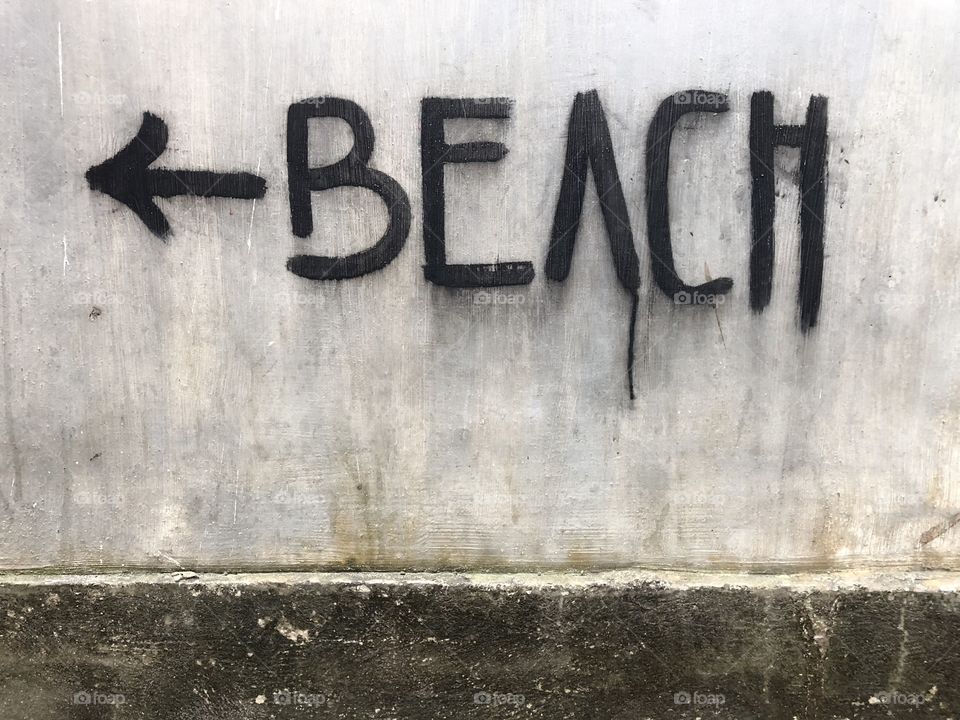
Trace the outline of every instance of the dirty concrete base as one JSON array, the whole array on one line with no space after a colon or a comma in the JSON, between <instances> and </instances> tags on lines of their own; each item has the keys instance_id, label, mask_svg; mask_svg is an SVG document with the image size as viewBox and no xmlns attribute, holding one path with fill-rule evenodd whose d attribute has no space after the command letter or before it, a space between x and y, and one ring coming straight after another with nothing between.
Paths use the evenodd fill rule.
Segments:
<instances>
[{"instance_id":1,"label":"dirty concrete base","mask_svg":"<svg viewBox=\"0 0 960 720\"><path fill-rule=\"evenodd\" d=\"M948 718L960 712L960 586L955 574L786 576L608 573L589 575L362 574L321 574L55 576L11 575L0 577L0 717L5 719L124 718L232 720L270 718L516 718L634 720L645 718Z\"/></svg>"}]
</instances>

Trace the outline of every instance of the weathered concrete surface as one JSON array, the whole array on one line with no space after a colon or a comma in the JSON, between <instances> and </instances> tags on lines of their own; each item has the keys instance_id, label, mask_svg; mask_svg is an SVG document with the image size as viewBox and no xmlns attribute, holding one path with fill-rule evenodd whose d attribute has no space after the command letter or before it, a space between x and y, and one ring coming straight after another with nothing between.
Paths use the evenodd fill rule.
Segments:
<instances>
[{"instance_id":1,"label":"weathered concrete surface","mask_svg":"<svg viewBox=\"0 0 960 720\"><path fill-rule=\"evenodd\" d=\"M709 576L201 575L203 569L525 569L641 566L775 571L869 566L960 569L960 151L957 144L959 4L945 0L606 2L492 0L385 2L0 0L0 524L0 719L133 718L238 720L276 718L772 718L952 717L960 707L958 576ZM295 238L288 209L285 118L289 105L322 95L350 99L368 111L377 137L370 165L396 179L410 197L413 225L402 252L382 271L339 283L304 280L285 269L294 253L343 254L371 246L387 220L382 202L358 188L313 193L314 236ZM773 301L762 315L749 311L751 94L772 91L776 123L800 123L812 95L828 97L826 256L819 324L804 335L798 329L797 156L777 152ZM567 119L575 93L596 89L606 112L640 262L634 400L626 392L629 295L618 284L592 185L568 279L547 282L544 265L564 165ZM447 237L450 262L531 261L537 275L529 286L457 292L425 282L419 108L424 96L513 98L509 122L448 122L449 140L498 139L510 148L502 162L447 169ZM162 242L128 209L88 184L84 175L130 140L147 110L170 126L160 167L254 172L266 179L267 195L256 201L177 198L159 202L175 231ZM730 112L683 119L673 138L668 192L678 274L692 284L729 275L734 290L714 306L685 306L654 287L645 221L644 143L656 105L688 87L728 94ZM352 141L341 125L311 125L309 159L318 166L342 156ZM2 575L3 569L106 570L182 569L181 576Z\"/></svg>"},{"instance_id":2,"label":"weathered concrete surface","mask_svg":"<svg viewBox=\"0 0 960 720\"><path fill-rule=\"evenodd\" d=\"M113 718L232 720L278 718L517 718L627 720L650 718L808 719L825 718L953 717L960 709L960 607L955 576L822 577L612 574L596 576L302 575L167 577L9 577L0 587L0 715L6 720ZM682 693L712 704L684 704Z\"/></svg>"},{"instance_id":3,"label":"weathered concrete surface","mask_svg":"<svg viewBox=\"0 0 960 720\"><path fill-rule=\"evenodd\" d=\"M960 241L957 44L960 6L951 0L610 2L349 2L3 0L0 4L0 218L0 567L299 568L516 568L643 566L773 569L851 566L960 567L960 532L949 527L960 508ZM359 189L314 193L315 234L304 241L291 234L285 159L285 112L292 101L327 94L355 100L369 112L377 137L371 165L397 179L410 197L414 223L402 253L383 271L337 284L303 280L284 269L290 254L359 251L381 234L386 217L380 200ZM805 336L797 330L798 235L795 151L777 152L777 252L773 302L762 316L749 310L750 189L748 140L751 92L773 91L778 122L801 122L811 94L829 99L825 277L819 326ZM570 275L563 284L545 279L544 264L563 168L567 118L575 93L596 88L606 110L641 264L635 402L628 398L625 371L630 299L617 282L592 185ZM501 162L447 169L448 253L453 263L530 259L537 273L532 284L487 295L441 289L424 281L419 102L427 96L514 98L513 117L505 123L448 123L451 140L500 138L511 151ZM178 198L160 202L175 231L167 244L155 238L127 208L88 187L83 174L129 141L146 109L160 115L171 129L162 167L252 171L267 178L268 194L259 202ZM729 93L730 112L684 120L673 141L670 199L678 272L691 283L728 274L734 289L719 307L679 307L652 284L645 218L643 140L658 102L691 86ZM311 152L330 161L351 142L343 127L318 123Z\"/></svg>"}]
</instances>

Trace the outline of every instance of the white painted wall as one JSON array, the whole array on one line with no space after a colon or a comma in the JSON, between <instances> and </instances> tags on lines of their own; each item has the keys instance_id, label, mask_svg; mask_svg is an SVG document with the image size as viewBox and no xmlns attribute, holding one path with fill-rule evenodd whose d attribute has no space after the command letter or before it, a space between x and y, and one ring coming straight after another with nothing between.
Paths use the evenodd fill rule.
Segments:
<instances>
[{"instance_id":1,"label":"white painted wall","mask_svg":"<svg viewBox=\"0 0 960 720\"><path fill-rule=\"evenodd\" d=\"M960 6L952 2L479 2L44 2L5 0L0 19L0 367L0 566L314 566L527 568L637 565L755 569L870 565L960 567L960 527L931 539L960 508L960 154L958 142ZM314 194L315 234L308 242L292 236L286 195L285 120L288 103L324 93L351 99L366 108L378 134L372 164L400 181L410 197L415 219L405 249L387 269L359 280L321 284L297 278L284 268L289 254L360 250L380 234L387 218L378 198L360 189ZM772 305L759 317L748 310L750 93L774 91L779 122L801 122L810 94L829 96L829 183L823 304L818 327L804 338L795 323L798 242L795 151L778 153L777 269ZM501 163L448 169L448 251L451 262L530 259L538 272L532 286L498 291L512 304L478 304L475 291L446 291L423 281L418 102L426 95L515 98L514 118L500 127L465 123L462 140L484 133L512 150ZM563 284L546 281L543 268L561 175L567 116L575 92L594 88L605 104L642 263L635 402L628 398L625 375L629 297L618 287L592 187L570 278ZM271 186L261 201L161 200L175 233L167 245L148 233L131 211L88 188L82 174L127 143L148 109L170 125L170 145L158 166L259 171ZM677 307L654 287L649 267L643 201L643 141L656 104L675 91L697 86L730 93L730 113L685 121L674 140L671 198L678 267L689 283L729 274L736 286L718 309Z\"/></svg>"}]
</instances>

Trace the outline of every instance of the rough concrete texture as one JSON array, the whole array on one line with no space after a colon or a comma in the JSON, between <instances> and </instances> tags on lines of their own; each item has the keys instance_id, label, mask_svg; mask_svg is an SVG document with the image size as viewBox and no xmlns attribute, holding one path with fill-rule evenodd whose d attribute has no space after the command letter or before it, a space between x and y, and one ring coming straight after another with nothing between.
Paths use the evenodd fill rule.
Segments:
<instances>
[{"instance_id":1,"label":"rough concrete texture","mask_svg":"<svg viewBox=\"0 0 960 720\"><path fill-rule=\"evenodd\" d=\"M956 61L960 6L952 0L605 2L492 0L383 2L1 0L0 5L0 217L0 568L241 568L519 569L645 566L777 570L847 566L960 567L960 395L957 315L960 203ZM385 207L373 193L355 188L313 193L314 235L294 237L287 194L286 117L289 104L321 94L354 100L368 112L377 137L370 164L398 180L410 198L413 223L403 251L380 272L341 282L310 281L286 271L291 254L353 252L370 246L386 225ZM759 316L749 308L751 95L772 91L777 122L802 123L811 95L829 99L824 280L819 324L804 336L797 327L798 230L797 150L778 150L775 272L771 305ZM618 283L592 183L568 279L548 281L544 267L564 166L568 116L576 93L594 89L606 112L640 264L635 373L637 398L629 399L626 374L630 297ZM449 290L424 280L419 104L424 96L513 98L510 121L448 122L449 141L501 140L510 150L500 162L447 167L447 242L450 262L532 261L536 275L530 285L484 292ZM268 181L261 200L159 199L174 231L164 243L127 208L87 185L84 173L129 142L147 109L169 125L169 144L157 167L254 171ZM646 226L644 144L658 102L690 87L729 93L729 112L686 117L674 133L668 193L678 275L691 284L729 275L734 287L718 306L680 306L654 285ZM343 124L318 122L310 134L312 163L332 162L352 143Z\"/></svg>"},{"instance_id":2,"label":"rough concrete texture","mask_svg":"<svg viewBox=\"0 0 960 720\"><path fill-rule=\"evenodd\" d=\"M781 719L926 717L949 718L960 710L960 603L956 594L925 590L927 586L953 587L955 581L941 578L831 584L831 578L814 578L803 584L789 578L697 580L573 576L484 578L447 575L199 577L188 572L177 579L27 577L0 585L0 715L6 720L116 718L232 720L278 718L408 719L443 718L518 718L624 720L675 718Z\"/></svg>"},{"instance_id":3,"label":"rough concrete texture","mask_svg":"<svg viewBox=\"0 0 960 720\"><path fill-rule=\"evenodd\" d=\"M511 718L638 720L645 718L948 718L960 710L960 610L954 574L835 583L834 577L652 576L194 575L203 570L555 570L645 567L774 572L870 567L960 570L960 242L957 50L960 4L949 0L662 1L230 0L0 0L0 534L0 720L131 718L185 720ZM295 237L288 197L287 109L322 106L320 95L352 100L368 112L376 137L370 163L407 191L413 222L402 251L382 270L342 282L312 281L287 270L292 255L343 255L371 247L388 222L384 203L355 187L311 193L314 234ZM802 334L797 319L802 164L795 149L776 151L772 301L762 314L750 310L751 104L755 91L769 91L777 124L803 123L812 96L828 102L822 300L817 325ZM426 281L420 114L423 97L488 98L482 107L513 107L508 121L448 121L448 142L500 141L510 150L500 161L445 168L447 259L454 264L529 260L536 275L528 286L458 291ZM621 285L592 183L566 280L545 277L574 96L593 89L604 109L639 263L637 299ZM148 110L170 130L158 168L256 173L266 184L264 197L158 199L174 231L162 241L127 207L110 171L86 174L130 141ZM730 277L732 292L705 305L682 302L656 286L647 220L645 149L656 107L690 87L725 96L730 111L684 116L673 133L667 187L677 275L690 285ZM311 122L306 150L312 167L335 162L354 142L342 122ZM179 576L61 576L57 573L180 570ZM635 399L628 392L628 338L635 308Z\"/></svg>"}]
</instances>

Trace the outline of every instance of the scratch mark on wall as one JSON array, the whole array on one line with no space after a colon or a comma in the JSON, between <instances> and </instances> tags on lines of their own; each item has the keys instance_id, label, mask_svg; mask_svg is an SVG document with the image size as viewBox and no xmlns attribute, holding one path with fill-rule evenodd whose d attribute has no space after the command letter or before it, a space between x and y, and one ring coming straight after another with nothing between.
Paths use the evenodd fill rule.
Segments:
<instances>
[{"instance_id":1,"label":"scratch mark on wall","mask_svg":"<svg viewBox=\"0 0 960 720\"><path fill-rule=\"evenodd\" d=\"M903 680L907 660L909 652L909 634L906 628L906 615L905 611L906 600L901 604L899 623L897 627L901 634L901 641L900 643L897 662L889 681L889 686L894 689L900 687Z\"/></svg>"},{"instance_id":2,"label":"scratch mark on wall","mask_svg":"<svg viewBox=\"0 0 960 720\"><path fill-rule=\"evenodd\" d=\"M22 473L20 453L15 432L13 409L13 376L10 353L10 300L6 282L7 252L5 248L0 259L0 301L2 301L2 348L4 416L6 427L6 441L13 472L10 482L10 502L14 507L20 502L22 491Z\"/></svg>"},{"instance_id":3,"label":"scratch mark on wall","mask_svg":"<svg viewBox=\"0 0 960 720\"><path fill-rule=\"evenodd\" d=\"M161 551L155 551L155 555L170 562L174 564L180 568L184 568L183 564L175 558Z\"/></svg>"},{"instance_id":4,"label":"scratch mark on wall","mask_svg":"<svg viewBox=\"0 0 960 720\"><path fill-rule=\"evenodd\" d=\"M58 63L59 85L60 107L60 117L63 118L64 114L63 76L63 65L62 42L62 32L61 23L58 21Z\"/></svg>"},{"instance_id":5,"label":"scratch mark on wall","mask_svg":"<svg viewBox=\"0 0 960 720\"><path fill-rule=\"evenodd\" d=\"M233 515L233 525L236 525L237 519L238 504L239 494L239 479L240 471L238 467L236 471L235 486L234 500Z\"/></svg>"},{"instance_id":6,"label":"scratch mark on wall","mask_svg":"<svg viewBox=\"0 0 960 720\"><path fill-rule=\"evenodd\" d=\"M919 542L921 546L925 545L942 536L960 522L960 512L957 512L947 519L924 532L921 536Z\"/></svg>"},{"instance_id":7,"label":"scratch mark on wall","mask_svg":"<svg viewBox=\"0 0 960 720\"><path fill-rule=\"evenodd\" d=\"M247 244L248 252L252 249L252 245L253 223L255 215L257 199L255 197L252 201L252 205L248 230ZM256 174L259 175L261 167L261 158L258 156Z\"/></svg>"}]
</instances>

